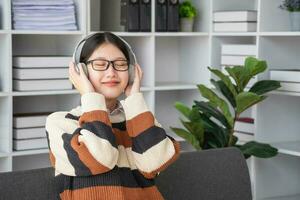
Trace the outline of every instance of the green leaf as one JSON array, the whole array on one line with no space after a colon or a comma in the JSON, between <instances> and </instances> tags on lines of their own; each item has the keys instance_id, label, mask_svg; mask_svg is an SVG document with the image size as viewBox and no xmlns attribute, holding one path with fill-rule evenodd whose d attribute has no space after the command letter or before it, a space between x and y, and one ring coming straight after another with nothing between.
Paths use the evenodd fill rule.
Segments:
<instances>
[{"instance_id":1,"label":"green leaf","mask_svg":"<svg viewBox=\"0 0 300 200\"><path fill-rule=\"evenodd\" d=\"M264 96L260 96L252 92L241 92L236 98L237 106L236 111L238 115L253 105L265 99L265 97Z\"/></svg>"},{"instance_id":2,"label":"green leaf","mask_svg":"<svg viewBox=\"0 0 300 200\"><path fill-rule=\"evenodd\" d=\"M244 75L245 77L244 67L242 66L238 66L228 67L229 66L225 67L225 69L228 73L235 81L236 85L237 85L238 93L243 91L244 90L243 83L244 78L245 80Z\"/></svg>"},{"instance_id":3,"label":"green leaf","mask_svg":"<svg viewBox=\"0 0 300 200\"><path fill-rule=\"evenodd\" d=\"M246 87L251 78L260 73L264 72L267 68L267 66L266 61L262 60L259 60L253 57L248 57L245 59L245 63L244 70L245 70L244 74L243 87Z\"/></svg>"},{"instance_id":4,"label":"green leaf","mask_svg":"<svg viewBox=\"0 0 300 200\"><path fill-rule=\"evenodd\" d=\"M181 119L180 118L181 123L185 126L186 129L196 137L199 142L200 140L200 146L202 146L204 141L204 129L203 125L200 121L196 122L190 121L192 122L186 122Z\"/></svg>"},{"instance_id":5,"label":"green leaf","mask_svg":"<svg viewBox=\"0 0 300 200\"><path fill-rule=\"evenodd\" d=\"M201 112L206 114L207 115L211 116L218 120L226 127L231 128L231 126L228 122L224 115L217 109L212 106L207 102L202 102L204 101L198 102L200 101L194 101L196 105L196 106Z\"/></svg>"},{"instance_id":6,"label":"green leaf","mask_svg":"<svg viewBox=\"0 0 300 200\"><path fill-rule=\"evenodd\" d=\"M232 94L234 97L238 94L237 93L235 86L232 83L229 76L226 75L219 70L217 69L213 69L209 67L207 68L218 77L221 79L228 89Z\"/></svg>"},{"instance_id":7,"label":"green leaf","mask_svg":"<svg viewBox=\"0 0 300 200\"><path fill-rule=\"evenodd\" d=\"M216 108L220 108L220 109L225 117L227 121L231 128L232 126L233 128L233 118L229 109L229 107L226 101L225 101L216 94L210 89L205 86L206 85L200 84L198 85L197 85L203 97L207 98L210 102Z\"/></svg>"},{"instance_id":8,"label":"green leaf","mask_svg":"<svg viewBox=\"0 0 300 200\"><path fill-rule=\"evenodd\" d=\"M263 158L268 158L276 156L278 153L278 149L275 148L270 145L265 143L261 143L254 141L250 141L239 147L243 154L246 155L252 155L256 157Z\"/></svg>"},{"instance_id":9,"label":"green leaf","mask_svg":"<svg viewBox=\"0 0 300 200\"><path fill-rule=\"evenodd\" d=\"M190 133L183 129L179 128L170 127L170 129L174 132L179 136L183 138L187 141L192 145L193 145L195 149L200 150L201 148L201 147L198 140L197 140L196 136Z\"/></svg>"},{"instance_id":10,"label":"green leaf","mask_svg":"<svg viewBox=\"0 0 300 200\"><path fill-rule=\"evenodd\" d=\"M175 102L175 103L174 105L176 109L182 113L185 117L189 119L190 113L191 113L191 109L182 103L180 102Z\"/></svg>"},{"instance_id":11,"label":"green leaf","mask_svg":"<svg viewBox=\"0 0 300 200\"><path fill-rule=\"evenodd\" d=\"M260 95L264 94L270 91L275 90L281 87L280 83L279 81L269 80L262 80L257 82L250 88L249 92L252 92L257 94Z\"/></svg>"},{"instance_id":12,"label":"green leaf","mask_svg":"<svg viewBox=\"0 0 300 200\"><path fill-rule=\"evenodd\" d=\"M216 81L212 79L211 80L212 84L219 90L221 91L221 92L226 98L234 108L236 107L236 103L235 98L234 96L228 88L224 83L223 81L219 80L220 81Z\"/></svg>"}]
</instances>

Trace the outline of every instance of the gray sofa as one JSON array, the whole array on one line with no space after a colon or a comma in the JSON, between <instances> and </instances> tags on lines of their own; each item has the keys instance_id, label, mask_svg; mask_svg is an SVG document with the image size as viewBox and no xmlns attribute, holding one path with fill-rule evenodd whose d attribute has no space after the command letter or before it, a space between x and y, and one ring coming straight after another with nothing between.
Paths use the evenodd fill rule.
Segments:
<instances>
[{"instance_id":1,"label":"gray sofa","mask_svg":"<svg viewBox=\"0 0 300 200\"><path fill-rule=\"evenodd\" d=\"M252 200L250 179L247 165L245 160L240 152L237 148L229 147L231 148L215 149L196 152L183 152L177 161L171 165L157 177L156 184L166 200ZM40 169L0 173L0 200L24 200L46 200L57 199L57 185L53 177L54 173L53 168L44 168Z\"/></svg>"}]
</instances>

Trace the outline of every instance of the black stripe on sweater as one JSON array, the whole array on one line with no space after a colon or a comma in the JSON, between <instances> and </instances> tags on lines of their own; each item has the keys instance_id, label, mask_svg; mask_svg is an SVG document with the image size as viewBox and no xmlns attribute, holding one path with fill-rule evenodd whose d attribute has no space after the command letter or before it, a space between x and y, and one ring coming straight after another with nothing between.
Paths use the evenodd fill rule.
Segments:
<instances>
[{"instance_id":1,"label":"black stripe on sweater","mask_svg":"<svg viewBox=\"0 0 300 200\"><path fill-rule=\"evenodd\" d=\"M85 129L93 133L99 137L103 139L104 139L108 140L113 147L117 148L116 140L115 136L111 127L100 121L94 121L92 122L87 122L83 124L81 128L84 129Z\"/></svg>"},{"instance_id":2,"label":"black stripe on sweater","mask_svg":"<svg viewBox=\"0 0 300 200\"><path fill-rule=\"evenodd\" d=\"M70 113L68 113L65 115L65 119L66 118L78 121L80 117L81 116L76 116Z\"/></svg>"},{"instance_id":3,"label":"black stripe on sweater","mask_svg":"<svg viewBox=\"0 0 300 200\"><path fill-rule=\"evenodd\" d=\"M112 127L115 128L120 129L118 130L125 131L126 129L126 120L124 120L124 121L116 123L112 123Z\"/></svg>"},{"instance_id":4,"label":"black stripe on sweater","mask_svg":"<svg viewBox=\"0 0 300 200\"><path fill-rule=\"evenodd\" d=\"M166 138L166 133L164 129L160 127L156 126L153 126L147 129L137 136L132 138L132 151L142 154L143 153Z\"/></svg>"},{"instance_id":5,"label":"black stripe on sweater","mask_svg":"<svg viewBox=\"0 0 300 200\"><path fill-rule=\"evenodd\" d=\"M156 185L154 179L147 179L137 170L132 170L126 167L121 167L115 166L111 171L104 173L85 177L81 176L76 176L74 177L61 174L55 177L57 178L62 186L60 192L63 192L65 190L73 190L91 187L96 186L120 186L133 188L137 188L142 187L142 188L149 187Z\"/></svg>"},{"instance_id":6,"label":"black stripe on sweater","mask_svg":"<svg viewBox=\"0 0 300 200\"><path fill-rule=\"evenodd\" d=\"M62 136L62 138L64 142L64 148L67 153L68 158L70 162L73 166L75 170L75 175L78 176L87 176L92 175L92 174L89 168L79 159L78 154L72 147L71 144L71 140L75 133L79 133L81 128L77 128L74 132L73 136L72 134L64 133Z\"/></svg>"}]
</instances>

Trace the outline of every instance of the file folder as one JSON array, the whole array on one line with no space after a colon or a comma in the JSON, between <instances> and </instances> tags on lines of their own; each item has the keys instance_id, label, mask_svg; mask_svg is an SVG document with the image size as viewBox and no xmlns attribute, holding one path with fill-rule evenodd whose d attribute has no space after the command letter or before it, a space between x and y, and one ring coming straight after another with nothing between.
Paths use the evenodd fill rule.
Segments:
<instances>
[{"instance_id":1,"label":"file folder","mask_svg":"<svg viewBox=\"0 0 300 200\"><path fill-rule=\"evenodd\" d=\"M125 31L130 32L135 32L139 31L140 27L139 18L139 8L140 10L139 1L141 0L121 0L121 18L120 23L125 26Z\"/></svg>"},{"instance_id":2,"label":"file folder","mask_svg":"<svg viewBox=\"0 0 300 200\"><path fill-rule=\"evenodd\" d=\"M151 30L151 0L140 0L140 31L145 32L150 32Z\"/></svg>"},{"instance_id":3,"label":"file folder","mask_svg":"<svg viewBox=\"0 0 300 200\"><path fill-rule=\"evenodd\" d=\"M167 0L167 31L172 32L178 32L179 30L179 0Z\"/></svg>"},{"instance_id":4,"label":"file folder","mask_svg":"<svg viewBox=\"0 0 300 200\"><path fill-rule=\"evenodd\" d=\"M167 1L165 0L156 0L155 8L156 18L155 22L156 26L156 31L159 32L167 31Z\"/></svg>"}]
</instances>

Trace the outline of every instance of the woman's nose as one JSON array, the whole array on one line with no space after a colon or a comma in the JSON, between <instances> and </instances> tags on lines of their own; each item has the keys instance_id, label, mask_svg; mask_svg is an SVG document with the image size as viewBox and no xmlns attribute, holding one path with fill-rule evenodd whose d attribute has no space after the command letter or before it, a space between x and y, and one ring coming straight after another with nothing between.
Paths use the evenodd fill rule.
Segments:
<instances>
[{"instance_id":1,"label":"woman's nose","mask_svg":"<svg viewBox=\"0 0 300 200\"><path fill-rule=\"evenodd\" d=\"M116 70L113 68L113 64L111 63L109 63L108 69L106 71L107 74L116 74Z\"/></svg>"}]
</instances>

